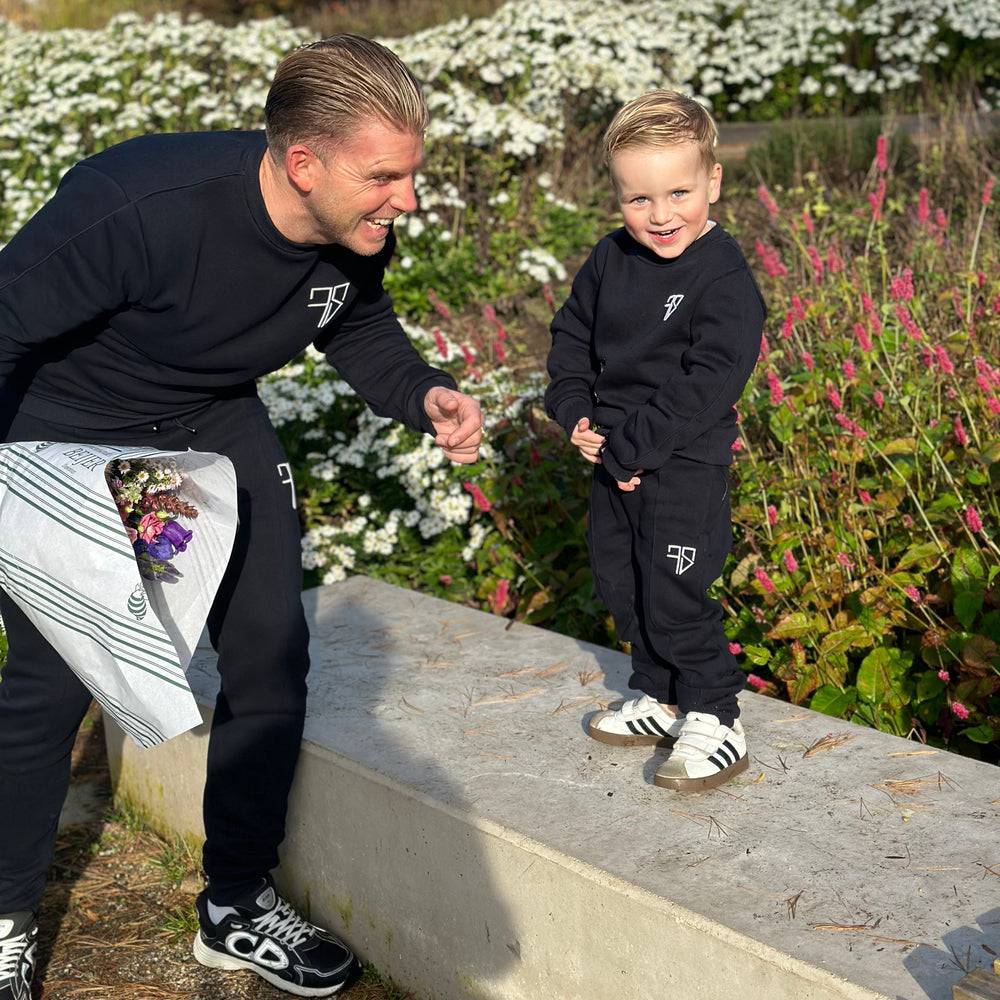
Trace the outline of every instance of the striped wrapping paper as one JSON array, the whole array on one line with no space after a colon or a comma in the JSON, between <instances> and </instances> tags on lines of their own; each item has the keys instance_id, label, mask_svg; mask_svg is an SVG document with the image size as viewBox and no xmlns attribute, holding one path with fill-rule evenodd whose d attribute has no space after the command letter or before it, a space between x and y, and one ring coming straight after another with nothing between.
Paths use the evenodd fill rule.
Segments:
<instances>
[{"instance_id":1,"label":"striped wrapping paper","mask_svg":"<svg viewBox=\"0 0 1000 1000\"><path fill-rule=\"evenodd\" d=\"M230 460L217 454L50 442L24 442L0 446L0 584L86 685L107 714L141 747L153 746L198 725L202 720L185 675L230 555L237 521L235 476ZM185 478L181 494L200 511L196 520L187 522L195 534L186 551L173 560L182 578L169 584L140 578L132 547L105 480L105 466L115 459L172 458Z\"/></svg>"}]
</instances>

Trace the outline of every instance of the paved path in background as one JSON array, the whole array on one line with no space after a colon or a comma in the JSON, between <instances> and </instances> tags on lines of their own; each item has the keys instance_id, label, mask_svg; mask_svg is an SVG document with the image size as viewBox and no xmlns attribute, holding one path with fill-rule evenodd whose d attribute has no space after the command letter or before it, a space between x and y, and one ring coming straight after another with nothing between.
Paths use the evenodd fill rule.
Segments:
<instances>
[{"instance_id":1,"label":"paved path in background","mask_svg":"<svg viewBox=\"0 0 1000 1000\"><path fill-rule=\"evenodd\" d=\"M812 124L831 123L830 119L798 119L794 121L770 122L722 123L719 127L719 152L723 157L742 158L752 144L765 140L771 131ZM918 142L930 140L940 129L940 117L935 115L884 116L883 122L886 129L905 132ZM976 115L972 114L955 117L972 133L983 133L991 129L1000 129L1000 111ZM859 123L868 119L859 118L852 121Z\"/></svg>"}]
</instances>

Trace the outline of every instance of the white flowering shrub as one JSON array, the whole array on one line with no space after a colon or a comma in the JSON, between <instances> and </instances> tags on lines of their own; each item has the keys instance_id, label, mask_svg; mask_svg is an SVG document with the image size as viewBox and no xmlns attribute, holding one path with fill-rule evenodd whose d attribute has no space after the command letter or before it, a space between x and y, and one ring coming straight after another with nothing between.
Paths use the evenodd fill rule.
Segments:
<instances>
[{"instance_id":1,"label":"white flowering shrub","mask_svg":"<svg viewBox=\"0 0 1000 1000\"><path fill-rule=\"evenodd\" d=\"M513 0L487 19L461 19L389 43L424 82L433 114L426 162L418 182L420 210L398 224L399 254L386 281L412 336L430 359L454 372L483 402L489 443L479 467L452 467L429 440L374 417L320 357L308 353L263 382L261 390L297 471L304 527L303 560L312 580L333 581L350 572L367 572L510 613L516 607L561 628L575 614L588 623L588 637L599 639L602 619L588 590L581 485L587 471L566 463L561 434L540 415L541 379L516 379L507 363L512 347L495 312L502 300L553 297L550 283L564 290L567 262L579 257L605 226L586 191L566 191L565 168L579 149L587 150L619 103L655 86L671 86L694 93L722 119L769 118L890 106L907 111L937 85L971 84L983 109L1000 103L1000 0L843 0L693 0L681 6L656 0ZM141 132L259 127L266 90L280 55L312 37L279 17L226 28L204 19L164 13L149 20L123 14L99 31L29 32L0 19L0 246L49 198L64 171L80 158ZM448 311L469 315L473 305L484 313L458 338L432 326L462 329Z\"/></svg>"}]
</instances>

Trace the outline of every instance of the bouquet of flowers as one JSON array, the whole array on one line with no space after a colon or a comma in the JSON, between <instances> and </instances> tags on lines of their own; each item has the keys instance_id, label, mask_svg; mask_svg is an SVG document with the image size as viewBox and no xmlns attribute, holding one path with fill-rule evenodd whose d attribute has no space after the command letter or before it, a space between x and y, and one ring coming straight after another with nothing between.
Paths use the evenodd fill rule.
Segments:
<instances>
[{"instance_id":1,"label":"bouquet of flowers","mask_svg":"<svg viewBox=\"0 0 1000 1000\"><path fill-rule=\"evenodd\" d=\"M178 518L193 519L199 515L197 509L177 495L184 478L173 463L164 460L120 459L108 463L105 475L114 500L135 552L140 575L146 579L170 583L181 575L171 561L176 554L184 552L194 533L179 523Z\"/></svg>"}]
</instances>

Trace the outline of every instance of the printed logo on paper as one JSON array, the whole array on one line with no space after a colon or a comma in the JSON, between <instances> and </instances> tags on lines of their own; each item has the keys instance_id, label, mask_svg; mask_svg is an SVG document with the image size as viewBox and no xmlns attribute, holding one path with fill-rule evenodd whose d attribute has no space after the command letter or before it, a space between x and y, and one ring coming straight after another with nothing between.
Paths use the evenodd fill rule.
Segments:
<instances>
[{"instance_id":1,"label":"printed logo on paper","mask_svg":"<svg viewBox=\"0 0 1000 1000\"><path fill-rule=\"evenodd\" d=\"M127 601L127 607L129 612L138 620L144 618L148 610L148 606L145 592L141 584L137 584Z\"/></svg>"},{"instance_id":2,"label":"printed logo on paper","mask_svg":"<svg viewBox=\"0 0 1000 1000\"><path fill-rule=\"evenodd\" d=\"M675 564L675 571L677 575L681 575L688 570L694 565L696 556L696 548L694 547L671 544L667 550L667 558L668 562L672 560Z\"/></svg>"},{"instance_id":3,"label":"printed logo on paper","mask_svg":"<svg viewBox=\"0 0 1000 1000\"><path fill-rule=\"evenodd\" d=\"M345 303L350 286L349 281L333 286L314 287L310 291L310 301L307 307L323 309L317 327L321 328L328 324Z\"/></svg>"},{"instance_id":4,"label":"printed logo on paper","mask_svg":"<svg viewBox=\"0 0 1000 1000\"><path fill-rule=\"evenodd\" d=\"M678 307L684 299L684 294L675 294L670 296L664 305L665 311L662 321L666 321Z\"/></svg>"}]
</instances>

